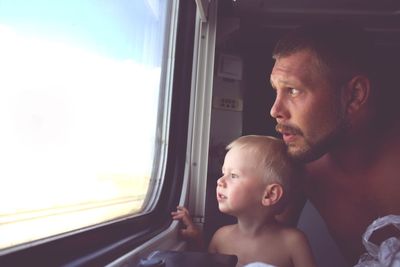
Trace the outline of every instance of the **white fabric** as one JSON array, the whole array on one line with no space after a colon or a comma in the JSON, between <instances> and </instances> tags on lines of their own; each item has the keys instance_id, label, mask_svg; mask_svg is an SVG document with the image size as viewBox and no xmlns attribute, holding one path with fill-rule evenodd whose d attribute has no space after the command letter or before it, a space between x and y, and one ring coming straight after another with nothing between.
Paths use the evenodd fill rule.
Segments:
<instances>
[{"instance_id":1,"label":"white fabric","mask_svg":"<svg viewBox=\"0 0 400 267\"><path fill-rule=\"evenodd\" d=\"M369 241L369 239L373 232L379 229L391 224L400 230L400 216L396 215L390 215L383 217L376 220L369 226L363 236L363 243L368 253L363 254L358 263L353 267L400 267L400 239L395 237L391 237L382 242L379 247L373 243Z\"/></svg>"},{"instance_id":2,"label":"white fabric","mask_svg":"<svg viewBox=\"0 0 400 267\"><path fill-rule=\"evenodd\" d=\"M252 262L254 263L250 263L244 266L245 267L277 267L269 264L268 264L260 262Z\"/></svg>"}]
</instances>

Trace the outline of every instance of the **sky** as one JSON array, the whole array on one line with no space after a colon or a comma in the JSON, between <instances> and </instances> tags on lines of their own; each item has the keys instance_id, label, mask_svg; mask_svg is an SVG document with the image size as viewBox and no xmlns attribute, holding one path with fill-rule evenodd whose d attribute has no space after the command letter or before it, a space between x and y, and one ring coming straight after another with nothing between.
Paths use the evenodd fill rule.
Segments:
<instances>
[{"instance_id":1,"label":"sky","mask_svg":"<svg viewBox=\"0 0 400 267\"><path fill-rule=\"evenodd\" d=\"M60 40L81 46L115 58L128 58L140 60L143 55L143 47L136 41L149 38L149 28L143 27L143 22L150 24L154 27L158 27L163 19L160 15L158 3L162 3L165 1L149 0L111 0L75 0L65 1L43 0L0 0L0 23L9 26L18 32L26 35L43 36L50 36L54 39Z\"/></svg>"}]
</instances>

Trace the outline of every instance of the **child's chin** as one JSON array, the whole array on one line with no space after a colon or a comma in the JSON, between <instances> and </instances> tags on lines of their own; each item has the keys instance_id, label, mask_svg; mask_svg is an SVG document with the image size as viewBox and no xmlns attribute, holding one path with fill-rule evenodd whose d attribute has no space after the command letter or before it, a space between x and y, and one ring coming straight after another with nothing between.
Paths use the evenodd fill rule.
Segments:
<instances>
[{"instance_id":1,"label":"child's chin","mask_svg":"<svg viewBox=\"0 0 400 267\"><path fill-rule=\"evenodd\" d=\"M232 215L233 215L231 210L226 207L225 206L220 204L219 207L219 211L225 214Z\"/></svg>"}]
</instances>

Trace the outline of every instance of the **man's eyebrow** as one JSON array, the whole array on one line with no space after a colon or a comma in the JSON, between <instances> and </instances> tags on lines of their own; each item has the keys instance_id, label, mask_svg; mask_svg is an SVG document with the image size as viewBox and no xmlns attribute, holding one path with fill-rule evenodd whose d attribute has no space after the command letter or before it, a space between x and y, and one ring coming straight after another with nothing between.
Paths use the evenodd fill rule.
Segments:
<instances>
[{"instance_id":1,"label":"man's eyebrow","mask_svg":"<svg viewBox=\"0 0 400 267\"><path fill-rule=\"evenodd\" d=\"M276 90L276 87L273 82L271 78L269 81L272 88Z\"/></svg>"},{"instance_id":2,"label":"man's eyebrow","mask_svg":"<svg viewBox=\"0 0 400 267\"><path fill-rule=\"evenodd\" d=\"M292 86L292 83L294 82L288 81L284 81L286 80L279 79L277 82L277 84L281 85L279 86L284 86L288 87ZM276 90L277 88L272 79L270 79L270 83L272 87L272 88Z\"/></svg>"}]
</instances>

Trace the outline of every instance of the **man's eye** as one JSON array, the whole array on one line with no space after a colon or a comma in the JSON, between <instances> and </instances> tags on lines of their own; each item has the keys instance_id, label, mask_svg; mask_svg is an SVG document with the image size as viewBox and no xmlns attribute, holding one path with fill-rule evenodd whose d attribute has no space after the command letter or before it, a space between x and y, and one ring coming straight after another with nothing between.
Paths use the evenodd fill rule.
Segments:
<instances>
[{"instance_id":1,"label":"man's eye","mask_svg":"<svg viewBox=\"0 0 400 267\"><path fill-rule=\"evenodd\" d=\"M297 89L293 88L289 88L289 91L288 91L291 96L297 96L298 95L300 91Z\"/></svg>"}]
</instances>

